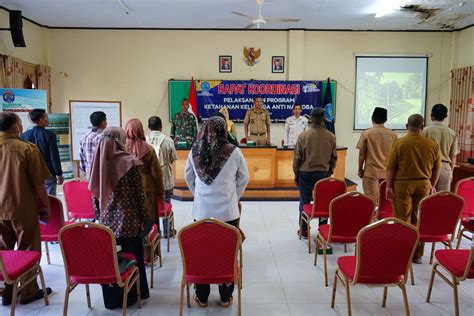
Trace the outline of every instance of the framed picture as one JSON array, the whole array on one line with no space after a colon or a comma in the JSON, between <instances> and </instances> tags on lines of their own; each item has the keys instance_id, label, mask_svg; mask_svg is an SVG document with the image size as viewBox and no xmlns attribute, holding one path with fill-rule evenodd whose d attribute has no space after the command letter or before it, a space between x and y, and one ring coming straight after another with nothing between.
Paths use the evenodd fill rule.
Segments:
<instances>
[{"instance_id":1,"label":"framed picture","mask_svg":"<svg viewBox=\"0 0 474 316\"><path fill-rule=\"evenodd\" d=\"M219 58L219 72L222 73L231 73L232 71L232 56L226 55L220 55Z\"/></svg>"},{"instance_id":2,"label":"framed picture","mask_svg":"<svg viewBox=\"0 0 474 316\"><path fill-rule=\"evenodd\" d=\"M284 73L285 66L284 61L285 61L285 57L283 56L272 56L272 73Z\"/></svg>"}]
</instances>

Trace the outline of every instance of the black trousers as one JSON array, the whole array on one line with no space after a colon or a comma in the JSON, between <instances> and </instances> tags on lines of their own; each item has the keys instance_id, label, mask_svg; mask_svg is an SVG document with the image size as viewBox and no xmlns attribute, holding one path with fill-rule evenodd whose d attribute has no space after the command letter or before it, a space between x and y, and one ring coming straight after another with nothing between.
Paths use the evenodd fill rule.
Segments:
<instances>
[{"instance_id":1,"label":"black trousers","mask_svg":"<svg viewBox=\"0 0 474 316\"><path fill-rule=\"evenodd\" d=\"M299 220L301 227L299 228L303 231L307 231L307 224L301 220L301 216L303 211L303 205L312 202L312 195L315 183L320 180L329 177L330 173L327 171L318 171L308 172L300 171L298 174L298 186L300 193L299 216ZM320 224L328 221L326 220L320 220Z\"/></svg>"},{"instance_id":2,"label":"black trousers","mask_svg":"<svg viewBox=\"0 0 474 316\"><path fill-rule=\"evenodd\" d=\"M138 267L140 280L140 290L142 299L146 299L150 297L144 261L143 239L138 237L122 237L116 239L117 245L121 245L122 252L127 253L134 253L137 262L136 266ZM122 306L123 290L115 284L104 284L102 287L103 296L104 300L104 304L107 309L112 309ZM136 288L134 285L128 296L128 305L133 305L137 300L137 295Z\"/></svg>"},{"instance_id":3,"label":"black trousers","mask_svg":"<svg viewBox=\"0 0 474 316\"><path fill-rule=\"evenodd\" d=\"M195 284L195 292L197 297L201 303L207 303L210 292L210 284ZM222 302L229 302L232 296L234 289L234 283L230 283L226 284L222 284L218 285L220 297ZM236 219L225 223L238 227L239 219Z\"/></svg>"}]
</instances>

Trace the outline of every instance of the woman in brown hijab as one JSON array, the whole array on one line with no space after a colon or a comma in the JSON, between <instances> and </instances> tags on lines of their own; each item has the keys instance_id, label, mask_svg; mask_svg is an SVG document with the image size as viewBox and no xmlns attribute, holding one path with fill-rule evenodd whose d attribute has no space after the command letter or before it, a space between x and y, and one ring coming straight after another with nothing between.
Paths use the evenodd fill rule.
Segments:
<instances>
[{"instance_id":1,"label":"woman in brown hijab","mask_svg":"<svg viewBox=\"0 0 474 316\"><path fill-rule=\"evenodd\" d=\"M145 299L149 297L149 293L143 254L143 239L149 231L152 225L151 216L146 199L140 171L141 162L128 153L124 144L126 137L123 128L109 127L103 131L95 152L89 174L89 188L93 196L93 203L96 219L102 224L112 229L123 252L134 254L136 259L140 275L140 282L141 298ZM110 285L102 285L105 307L111 309L121 305L123 299ZM136 293L129 293L129 303L136 301Z\"/></svg>"},{"instance_id":2,"label":"woman in brown hijab","mask_svg":"<svg viewBox=\"0 0 474 316\"><path fill-rule=\"evenodd\" d=\"M148 205L151 212L152 220L159 226L159 222L157 206L157 197L159 197L161 201L164 201L164 195L165 191L162 172L159 160L154 149L151 145L147 144L142 123L137 119L132 119L127 122L125 129L126 135L126 146L131 155L138 159L142 162L140 169ZM154 257L150 254L151 248L146 246L145 253L145 260L148 261Z\"/></svg>"}]
</instances>

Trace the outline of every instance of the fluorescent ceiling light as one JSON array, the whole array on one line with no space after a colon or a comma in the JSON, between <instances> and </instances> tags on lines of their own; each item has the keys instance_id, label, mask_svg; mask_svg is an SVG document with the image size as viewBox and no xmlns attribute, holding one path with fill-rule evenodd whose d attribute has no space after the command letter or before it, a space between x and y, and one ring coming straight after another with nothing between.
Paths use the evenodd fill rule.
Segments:
<instances>
[{"instance_id":1,"label":"fluorescent ceiling light","mask_svg":"<svg viewBox=\"0 0 474 316\"><path fill-rule=\"evenodd\" d=\"M406 4L407 0L378 0L376 6L374 7L375 17L378 18L382 17L393 12L400 7Z\"/></svg>"}]
</instances>

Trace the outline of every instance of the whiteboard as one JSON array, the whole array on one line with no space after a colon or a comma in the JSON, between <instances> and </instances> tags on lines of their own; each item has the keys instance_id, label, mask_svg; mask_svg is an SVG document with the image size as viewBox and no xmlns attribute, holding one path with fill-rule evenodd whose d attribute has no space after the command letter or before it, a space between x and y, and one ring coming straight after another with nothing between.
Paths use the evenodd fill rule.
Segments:
<instances>
[{"instance_id":1,"label":"whiteboard","mask_svg":"<svg viewBox=\"0 0 474 316\"><path fill-rule=\"evenodd\" d=\"M93 112L102 111L106 114L108 126L113 127L111 126L121 127L121 101L82 101L73 100L69 101L70 115L72 151L73 160L80 160L80 141L85 135L91 131L93 127L90 122L90 116Z\"/></svg>"}]
</instances>

